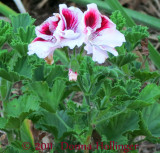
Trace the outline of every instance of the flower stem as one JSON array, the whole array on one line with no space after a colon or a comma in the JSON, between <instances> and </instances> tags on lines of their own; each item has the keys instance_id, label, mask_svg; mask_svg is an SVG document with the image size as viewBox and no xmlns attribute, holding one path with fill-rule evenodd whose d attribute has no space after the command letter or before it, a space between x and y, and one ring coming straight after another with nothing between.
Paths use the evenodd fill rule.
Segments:
<instances>
[{"instance_id":1,"label":"flower stem","mask_svg":"<svg viewBox=\"0 0 160 153\"><path fill-rule=\"evenodd\" d=\"M1 2L0 3L0 13L1 13L7 17L9 17L9 15L17 15L17 13L6 5Z\"/></svg>"}]
</instances>

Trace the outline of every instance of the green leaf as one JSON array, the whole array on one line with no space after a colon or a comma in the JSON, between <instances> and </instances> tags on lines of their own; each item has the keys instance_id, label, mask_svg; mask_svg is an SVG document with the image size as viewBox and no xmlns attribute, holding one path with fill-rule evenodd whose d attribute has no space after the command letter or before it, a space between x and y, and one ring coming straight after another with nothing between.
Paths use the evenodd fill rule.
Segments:
<instances>
[{"instance_id":1,"label":"green leaf","mask_svg":"<svg viewBox=\"0 0 160 153\"><path fill-rule=\"evenodd\" d=\"M148 28L143 26L137 25L136 26L130 27L127 28L124 32L126 40L126 46L128 50L129 51L133 50L138 44L138 42L139 44L141 40L149 36L149 34L147 30L148 30Z\"/></svg>"},{"instance_id":2,"label":"green leaf","mask_svg":"<svg viewBox=\"0 0 160 153\"><path fill-rule=\"evenodd\" d=\"M121 30L122 30L122 29L126 23L126 20L123 16L119 10L118 10L114 12L113 12L111 16L110 15L110 19L116 24L116 29Z\"/></svg>"},{"instance_id":3,"label":"green leaf","mask_svg":"<svg viewBox=\"0 0 160 153\"><path fill-rule=\"evenodd\" d=\"M54 65L54 66L50 68L52 68L50 72L45 76L46 82L50 85L51 85L54 83L52 82L59 78L69 79L68 78L68 72L64 70L64 66L58 65Z\"/></svg>"},{"instance_id":4,"label":"green leaf","mask_svg":"<svg viewBox=\"0 0 160 153\"><path fill-rule=\"evenodd\" d=\"M137 71L135 72L134 73L134 77L138 78L141 82L144 82L155 78L160 77L160 74L159 73L155 71L156 72L142 71Z\"/></svg>"},{"instance_id":5,"label":"green leaf","mask_svg":"<svg viewBox=\"0 0 160 153\"><path fill-rule=\"evenodd\" d=\"M18 53L20 57L27 56L28 48L28 43L25 43L20 40L12 39L12 42L10 44L13 49Z\"/></svg>"},{"instance_id":6,"label":"green leaf","mask_svg":"<svg viewBox=\"0 0 160 153\"><path fill-rule=\"evenodd\" d=\"M160 57L160 53L155 49L153 45L149 42L148 47L150 53L149 56L150 58L157 67L159 70L160 68L160 60L159 62Z\"/></svg>"},{"instance_id":7,"label":"green leaf","mask_svg":"<svg viewBox=\"0 0 160 153\"><path fill-rule=\"evenodd\" d=\"M114 86L111 90L111 96L115 96L120 95L127 94L127 92L124 87L120 86Z\"/></svg>"},{"instance_id":8,"label":"green leaf","mask_svg":"<svg viewBox=\"0 0 160 153\"><path fill-rule=\"evenodd\" d=\"M16 63L13 69L14 69L14 72L16 72L21 76L25 76L23 77L27 78L31 79L32 75L32 69L30 63L29 65L28 57L22 57L24 58L19 58Z\"/></svg>"},{"instance_id":9,"label":"green leaf","mask_svg":"<svg viewBox=\"0 0 160 153\"><path fill-rule=\"evenodd\" d=\"M134 111L127 111L129 112L122 113L112 118L107 122L103 122L99 124L96 126L96 130L97 130L99 134L106 136L106 137L108 141L113 141L118 143L116 144L127 144L127 137L123 136L123 134L129 131L133 131L138 129L139 126L138 125L139 118L137 113Z\"/></svg>"},{"instance_id":10,"label":"green leaf","mask_svg":"<svg viewBox=\"0 0 160 153\"><path fill-rule=\"evenodd\" d=\"M4 64L8 64L9 61L12 56L13 52L12 54L12 50L11 52L7 52L9 51L5 49L6 50L0 50L0 61Z\"/></svg>"},{"instance_id":11,"label":"green leaf","mask_svg":"<svg viewBox=\"0 0 160 153\"><path fill-rule=\"evenodd\" d=\"M57 80L53 85L52 89L50 90L46 82L37 82L30 84L31 89L36 93L39 98L41 102L41 106L50 112L56 112L56 110L57 110L60 103L61 103L61 99L63 96L65 89L65 82L61 80Z\"/></svg>"},{"instance_id":12,"label":"green leaf","mask_svg":"<svg viewBox=\"0 0 160 153\"><path fill-rule=\"evenodd\" d=\"M148 106L153 104L155 101L151 100L153 101L145 101L139 100L135 100L135 101L128 105L128 108L135 110L137 109L141 109Z\"/></svg>"},{"instance_id":13,"label":"green leaf","mask_svg":"<svg viewBox=\"0 0 160 153\"><path fill-rule=\"evenodd\" d=\"M146 86L141 92L138 98L138 100L142 100L148 102L154 101L160 97L160 87L159 87L155 84L150 84Z\"/></svg>"},{"instance_id":14,"label":"green leaf","mask_svg":"<svg viewBox=\"0 0 160 153\"><path fill-rule=\"evenodd\" d=\"M12 83L2 78L0 78L0 96L2 101L4 101L8 95L8 91L9 92L12 85Z\"/></svg>"},{"instance_id":15,"label":"green leaf","mask_svg":"<svg viewBox=\"0 0 160 153\"><path fill-rule=\"evenodd\" d=\"M0 129L4 130L6 125L7 121L6 119L1 117L0 120Z\"/></svg>"},{"instance_id":16,"label":"green leaf","mask_svg":"<svg viewBox=\"0 0 160 153\"><path fill-rule=\"evenodd\" d=\"M78 106L77 103L74 102L70 100L70 101L67 102L67 113L71 115L75 115L75 118L79 115L85 114L89 112L89 106L87 105L82 104L81 106Z\"/></svg>"},{"instance_id":17,"label":"green leaf","mask_svg":"<svg viewBox=\"0 0 160 153\"><path fill-rule=\"evenodd\" d=\"M18 73L12 71L8 72L7 70L0 68L0 77L1 77L11 82L16 82L22 80L26 79L25 78L25 77L18 75Z\"/></svg>"},{"instance_id":18,"label":"green leaf","mask_svg":"<svg viewBox=\"0 0 160 153\"><path fill-rule=\"evenodd\" d=\"M35 37L35 26L30 26L26 27L26 30L23 29L25 28L20 27L18 30L18 34L17 32L16 37L20 38L21 41L25 43L30 43Z\"/></svg>"},{"instance_id":19,"label":"green leaf","mask_svg":"<svg viewBox=\"0 0 160 153\"><path fill-rule=\"evenodd\" d=\"M96 125L100 125L104 123L108 123L108 121L116 116L117 116L124 112L125 110L126 109L118 110L112 110L112 108L110 108L110 110L107 108L108 109L100 110L98 114L94 119L92 123L92 124ZM93 113L94 115L94 112Z\"/></svg>"},{"instance_id":20,"label":"green leaf","mask_svg":"<svg viewBox=\"0 0 160 153\"><path fill-rule=\"evenodd\" d=\"M45 67L44 69L44 63L40 65L35 66L37 67L32 69L33 73L32 78L33 81L45 81L44 72Z\"/></svg>"},{"instance_id":21,"label":"green leaf","mask_svg":"<svg viewBox=\"0 0 160 153\"><path fill-rule=\"evenodd\" d=\"M31 16L30 17L28 13L23 13L25 14L19 14L15 16L10 16L11 22L14 32L18 33L19 28L23 28L26 32L28 26L30 26L35 22L35 18L34 20Z\"/></svg>"},{"instance_id":22,"label":"green leaf","mask_svg":"<svg viewBox=\"0 0 160 153\"><path fill-rule=\"evenodd\" d=\"M154 104L156 101L160 96L160 88L154 84L149 84L151 85L147 85L141 92L135 101L131 103L128 107L128 108L135 109L142 109L144 107Z\"/></svg>"},{"instance_id":23,"label":"green leaf","mask_svg":"<svg viewBox=\"0 0 160 153\"><path fill-rule=\"evenodd\" d=\"M8 103L5 103L4 108L5 116L7 116L7 122L5 126L7 129L18 128L22 125L21 124L26 117L30 114L35 111L38 111L39 107L39 104L36 97L25 95L24 95L19 98L20 99L15 99Z\"/></svg>"},{"instance_id":24,"label":"green leaf","mask_svg":"<svg viewBox=\"0 0 160 153\"><path fill-rule=\"evenodd\" d=\"M144 123L148 129L154 137L160 137L160 119L159 121L160 115L160 104L158 103L156 103L151 106L144 108L142 112L142 116L144 121Z\"/></svg>"},{"instance_id":25,"label":"green leaf","mask_svg":"<svg viewBox=\"0 0 160 153\"><path fill-rule=\"evenodd\" d=\"M7 34L5 33L11 32L11 28L10 23L6 22L8 21L0 20L0 36L4 35L3 36Z\"/></svg>"},{"instance_id":26,"label":"green leaf","mask_svg":"<svg viewBox=\"0 0 160 153\"><path fill-rule=\"evenodd\" d=\"M120 80L116 82L115 85L116 86L120 86L120 87L125 89L126 94L117 95L116 97L118 101L119 100L121 99L123 101L122 99L126 99L124 100L130 99L130 100L137 99L138 94L139 96L139 91L141 87L141 83L139 81L133 80L127 80L126 82L122 80ZM127 96L127 99L126 98Z\"/></svg>"},{"instance_id":27,"label":"green leaf","mask_svg":"<svg viewBox=\"0 0 160 153\"><path fill-rule=\"evenodd\" d=\"M9 23L5 21L1 20L0 21L0 47L4 45L3 44L7 41L11 34L12 29Z\"/></svg>"},{"instance_id":28,"label":"green leaf","mask_svg":"<svg viewBox=\"0 0 160 153\"><path fill-rule=\"evenodd\" d=\"M114 64L115 64L119 67L120 67L126 64L133 62L137 57L135 54L131 53L127 53L126 55L122 54L124 55L115 56L109 59L109 61L113 63Z\"/></svg>"},{"instance_id":29,"label":"green leaf","mask_svg":"<svg viewBox=\"0 0 160 153\"><path fill-rule=\"evenodd\" d=\"M34 137L31 129L32 123L30 120L26 119L25 119L22 124L22 125L20 129L21 137L21 141L24 142L28 142L32 145L30 146L31 148L30 149L34 150L35 147L34 142Z\"/></svg>"},{"instance_id":30,"label":"green leaf","mask_svg":"<svg viewBox=\"0 0 160 153\"><path fill-rule=\"evenodd\" d=\"M6 41L6 37L4 36L0 36L0 47L3 46L3 45Z\"/></svg>"},{"instance_id":31,"label":"green leaf","mask_svg":"<svg viewBox=\"0 0 160 153\"><path fill-rule=\"evenodd\" d=\"M60 139L65 137L70 134L71 134L71 131L73 134L71 127L73 126L73 122L69 116L68 116L66 112L62 111L54 113L45 112L43 113L44 117L40 119L36 125L36 128L44 130L49 132L53 134L56 139Z\"/></svg>"},{"instance_id":32,"label":"green leaf","mask_svg":"<svg viewBox=\"0 0 160 153\"><path fill-rule=\"evenodd\" d=\"M27 80L31 79L32 75L32 71L30 70L32 70L31 66L28 61L28 57L25 57L21 58L16 58L15 62L14 60L14 65L11 66L13 67L9 66L8 65L9 69L8 71L6 67L6 69L0 68L0 76L5 79L9 81L14 82L27 79Z\"/></svg>"},{"instance_id":33,"label":"green leaf","mask_svg":"<svg viewBox=\"0 0 160 153\"><path fill-rule=\"evenodd\" d=\"M56 49L54 53L54 57L58 57L58 58L64 65L68 66L69 65L69 61L64 51L59 49Z\"/></svg>"},{"instance_id":34,"label":"green leaf","mask_svg":"<svg viewBox=\"0 0 160 153\"><path fill-rule=\"evenodd\" d=\"M141 87L141 83L139 81L133 80L127 80L126 83L125 87L127 92L129 96L133 96L137 97L139 95L139 91Z\"/></svg>"}]
</instances>

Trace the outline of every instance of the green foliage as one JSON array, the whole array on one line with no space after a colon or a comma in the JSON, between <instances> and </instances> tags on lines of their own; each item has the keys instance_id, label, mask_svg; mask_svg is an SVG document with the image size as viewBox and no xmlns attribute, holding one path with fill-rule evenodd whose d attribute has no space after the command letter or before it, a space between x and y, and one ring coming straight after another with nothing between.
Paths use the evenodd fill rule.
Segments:
<instances>
[{"instance_id":1,"label":"green foliage","mask_svg":"<svg viewBox=\"0 0 160 153\"><path fill-rule=\"evenodd\" d=\"M160 135L160 130L159 132L160 128L159 116L160 114L160 104L158 103L154 103L154 104L148 107L143 109L142 113L143 123L145 126L149 131L151 135L155 137L159 137Z\"/></svg>"},{"instance_id":2,"label":"green foliage","mask_svg":"<svg viewBox=\"0 0 160 153\"><path fill-rule=\"evenodd\" d=\"M41 102L41 105L42 107L50 112L56 112L57 108L58 110L58 105L59 105L63 96L63 94L65 90L65 82L61 80L57 80L53 85L52 89L50 90L46 82L37 82L30 84L31 90L32 88L33 92L35 92Z\"/></svg>"},{"instance_id":3,"label":"green foliage","mask_svg":"<svg viewBox=\"0 0 160 153\"><path fill-rule=\"evenodd\" d=\"M5 113L5 117L4 118L0 118L1 121L0 122L4 124L0 124L0 129L11 129L20 128L21 125L24 119L31 113L38 110L39 108L39 104L37 98L33 96L24 95L19 98L20 99L15 99L8 103L5 103L4 108Z\"/></svg>"},{"instance_id":4,"label":"green foliage","mask_svg":"<svg viewBox=\"0 0 160 153\"><path fill-rule=\"evenodd\" d=\"M134 62L137 57L136 55L132 53L129 53L125 55L124 54L117 56L115 56L109 59L110 62L111 60L111 62L119 67L123 66L124 65L132 62L133 60Z\"/></svg>"},{"instance_id":5,"label":"green foliage","mask_svg":"<svg viewBox=\"0 0 160 153\"><path fill-rule=\"evenodd\" d=\"M39 129L45 130L51 133L55 136L56 139L61 139L74 132L72 132L73 123L71 119L66 113L67 112L61 111L57 112L53 114L54 113L50 113L45 111L44 113L43 111L43 117L36 123L36 127Z\"/></svg>"},{"instance_id":6,"label":"green foliage","mask_svg":"<svg viewBox=\"0 0 160 153\"><path fill-rule=\"evenodd\" d=\"M64 65L68 66L69 64L69 60L66 54L65 53L65 47L64 50L60 49L56 49L54 53L54 57L57 57L59 61L60 60Z\"/></svg>"},{"instance_id":7,"label":"green foliage","mask_svg":"<svg viewBox=\"0 0 160 153\"><path fill-rule=\"evenodd\" d=\"M157 72L142 71L135 71L133 75L134 77L138 79L142 82L143 82L157 78L159 78L160 76L160 74Z\"/></svg>"},{"instance_id":8,"label":"green foliage","mask_svg":"<svg viewBox=\"0 0 160 153\"><path fill-rule=\"evenodd\" d=\"M21 14L14 16L10 16L11 22L13 29L14 32L17 33L18 33L19 29L22 28L26 31L27 31L28 26L31 26L35 21L35 19L31 18L32 17L28 15L30 14L25 13L27 14Z\"/></svg>"},{"instance_id":9,"label":"green foliage","mask_svg":"<svg viewBox=\"0 0 160 153\"><path fill-rule=\"evenodd\" d=\"M0 21L0 46L1 48L6 41L7 41L11 34L12 29L9 23L5 21L1 20Z\"/></svg>"},{"instance_id":10,"label":"green foliage","mask_svg":"<svg viewBox=\"0 0 160 153\"><path fill-rule=\"evenodd\" d=\"M127 30L123 33L125 34L126 42L126 46L128 51L132 51L140 42L141 40L149 36L148 29L147 27L136 25L138 26L128 27Z\"/></svg>"},{"instance_id":11,"label":"green foliage","mask_svg":"<svg viewBox=\"0 0 160 153\"><path fill-rule=\"evenodd\" d=\"M123 16L120 11L116 10L118 11L113 12L111 16L110 17L111 20L115 23L117 27L116 26L117 30L122 30L122 29L125 25L126 24L126 20Z\"/></svg>"},{"instance_id":12,"label":"green foliage","mask_svg":"<svg viewBox=\"0 0 160 153\"><path fill-rule=\"evenodd\" d=\"M109 122L105 122L101 123L96 126L97 131L102 135L104 135L106 136L108 140L117 142L119 144L127 144L127 139L123 134L129 131L131 131L135 130L139 128L138 123L139 118L137 113L133 111L129 111L125 113L122 113L110 119Z\"/></svg>"}]
</instances>

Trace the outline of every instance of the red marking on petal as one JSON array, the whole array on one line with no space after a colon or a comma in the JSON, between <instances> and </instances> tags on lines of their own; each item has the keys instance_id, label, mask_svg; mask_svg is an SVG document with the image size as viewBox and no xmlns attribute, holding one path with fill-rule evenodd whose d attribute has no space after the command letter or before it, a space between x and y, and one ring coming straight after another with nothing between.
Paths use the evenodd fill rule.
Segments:
<instances>
[{"instance_id":1,"label":"red marking on petal","mask_svg":"<svg viewBox=\"0 0 160 153\"><path fill-rule=\"evenodd\" d=\"M99 18L99 14L97 14L97 11L93 9L90 10L86 13L84 18L84 22L86 26L87 27L91 27L93 29L97 26L98 18Z\"/></svg>"},{"instance_id":2,"label":"red marking on petal","mask_svg":"<svg viewBox=\"0 0 160 153\"><path fill-rule=\"evenodd\" d=\"M53 30L57 30L56 29L60 20L60 18L59 16L57 21L52 21L51 23L53 27Z\"/></svg>"},{"instance_id":3,"label":"red marking on petal","mask_svg":"<svg viewBox=\"0 0 160 153\"><path fill-rule=\"evenodd\" d=\"M74 31L75 32L77 28L78 24L78 16L79 15L75 14L76 13L71 10L64 8L62 11L62 13L66 21L66 29L69 30L70 29Z\"/></svg>"},{"instance_id":4,"label":"red marking on petal","mask_svg":"<svg viewBox=\"0 0 160 153\"><path fill-rule=\"evenodd\" d=\"M39 37L38 37L36 38L31 42L42 41L47 41Z\"/></svg>"},{"instance_id":5,"label":"red marking on petal","mask_svg":"<svg viewBox=\"0 0 160 153\"><path fill-rule=\"evenodd\" d=\"M109 24L111 23L103 16L101 16L102 22L101 23L101 27L96 30L96 32L99 32L107 28L110 28Z\"/></svg>"},{"instance_id":6,"label":"red marking on petal","mask_svg":"<svg viewBox=\"0 0 160 153\"><path fill-rule=\"evenodd\" d=\"M49 29L49 23L47 23L43 24L40 28L40 33L47 35L52 35L51 31Z\"/></svg>"}]
</instances>

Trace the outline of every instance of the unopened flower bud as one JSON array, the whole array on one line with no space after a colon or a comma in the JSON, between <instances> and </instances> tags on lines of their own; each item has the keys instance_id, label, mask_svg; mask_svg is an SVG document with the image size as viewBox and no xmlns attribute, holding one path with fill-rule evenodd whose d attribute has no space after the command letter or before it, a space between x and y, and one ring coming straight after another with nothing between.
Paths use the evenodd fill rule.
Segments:
<instances>
[{"instance_id":1,"label":"unopened flower bud","mask_svg":"<svg viewBox=\"0 0 160 153\"><path fill-rule=\"evenodd\" d=\"M73 72L72 69L69 69L69 74L68 72L69 77L69 81L77 81L77 76L78 76L77 72Z\"/></svg>"}]
</instances>

